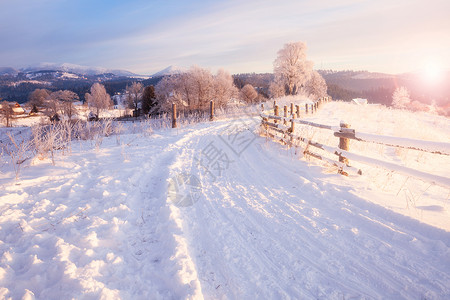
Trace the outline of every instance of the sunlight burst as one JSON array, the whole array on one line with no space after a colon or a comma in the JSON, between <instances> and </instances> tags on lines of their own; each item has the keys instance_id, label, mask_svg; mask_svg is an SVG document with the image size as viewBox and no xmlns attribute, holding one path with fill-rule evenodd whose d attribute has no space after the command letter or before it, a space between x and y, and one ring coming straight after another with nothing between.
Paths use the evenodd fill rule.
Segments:
<instances>
[{"instance_id":1,"label":"sunlight burst","mask_svg":"<svg viewBox=\"0 0 450 300\"><path fill-rule=\"evenodd\" d=\"M429 62L425 67L424 72L424 76L425 80L429 83L435 83L439 82L442 77L442 69L436 63L432 62Z\"/></svg>"}]
</instances>

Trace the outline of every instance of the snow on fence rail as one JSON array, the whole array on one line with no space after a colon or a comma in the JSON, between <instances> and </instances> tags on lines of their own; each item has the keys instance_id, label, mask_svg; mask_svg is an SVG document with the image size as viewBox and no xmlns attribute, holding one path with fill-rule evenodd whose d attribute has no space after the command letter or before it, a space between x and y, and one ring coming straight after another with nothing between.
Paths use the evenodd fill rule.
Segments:
<instances>
[{"instance_id":1,"label":"snow on fence rail","mask_svg":"<svg viewBox=\"0 0 450 300\"><path fill-rule=\"evenodd\" d=\"M299 146L295 144L297 140L306 144L304 153L321 160L327 161L339 168L339 173L347 175L348 170L362 175L361 171L349 165L349 159L365 164L370 165L377 166L409 176L415 177L450 189L450 179L445 177L434 175L420 171L395 164L349 152L349 139L364 142L370 142L390 146L417 150L442 155L450 155L450 143L435 142L388 136L377 135L365 133L358 133L347 124L341 122L340 126L332 126L320 124L298 119L299 113L298 104L296 111L292 103L289 116L287 106L284 106L284 117L279 116L279 109L274 101L274 115L261 113L262 125L265 129L267 135L273 138L277 138L285 144L292 146ZM339 138L339 147L333 147L312 141L294 134L295 123L333 131L335 136ZM337 161L326 158L309 150L310 146L320 149L338 156L339 160ZM311 109L312 114L316 110L324 103L331 100L328 98L322 98L312 104ZM308 104L306 104L305 113L308 114ZM281 134L281 137L275 134Z\"/></svg>"}]
</instances>

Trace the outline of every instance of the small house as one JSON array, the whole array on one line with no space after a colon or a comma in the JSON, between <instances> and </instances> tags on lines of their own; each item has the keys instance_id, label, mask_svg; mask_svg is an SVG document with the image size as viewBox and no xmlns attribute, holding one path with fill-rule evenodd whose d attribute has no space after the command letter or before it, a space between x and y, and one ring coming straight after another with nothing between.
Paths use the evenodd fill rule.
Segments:
<instances>
[{"instance_id":1,"label":"small house","mask_svg":"<svg viewBox=\"0 0 450 300\"><path fill-rule=\"evenodd\" d=\"M25 113L25 110L21 107L19 103L18 104L17 102L12 105L13 113L16 115L20 115Z\"/></svg>"},{"instance_id":2,"label":"small house","mask_svg":"<svg viewBox=\"0 0 450 300\"><path fill-rule=\"evenodd\" d=\"M352 103L359 105L366 105L368 104L368 100L363 98L354 98L353 100L352 98Z\"/></svg>"}]
</instances>

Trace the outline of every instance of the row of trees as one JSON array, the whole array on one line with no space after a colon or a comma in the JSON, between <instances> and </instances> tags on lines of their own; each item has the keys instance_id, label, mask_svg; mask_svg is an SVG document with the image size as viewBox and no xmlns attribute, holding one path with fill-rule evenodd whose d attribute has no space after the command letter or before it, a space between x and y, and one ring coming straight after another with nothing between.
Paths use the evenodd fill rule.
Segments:
<instances>
[{"instance_id":1,"label":"row of trees","mask_svg":"<svg viewBox=\"0 0 450 300\"><path fill-rule=\"evenodd\" d=\"M155 92L157 101L161 110L165 111L169 110L172 103L176 103L181 110L190 111L198 111L207 110L212 99L215 103L216 107L223 108L227 106L232 99L240 99L248 103L254 103L258 97L258 93L252 85L247 84L239 91L235 84L232 76L226 71L221 69L214 75L208 70L197 66L192 66L189 70L183 73L165 77L155 86Z\"/></svg>"},{"instance_id":2,"label":"row of trees","mask_svg":"<svg viewBox=\"0 0 450 300\"><path fill-rule=\"evenodd\" d=\"M165 77L156 85L155 89L156 97L160 105L162 110L169 110L171 103L176 103L179 108L188 111L207 110L210 100L214 100L216 107L225 107L231 99L237 95L238 91L233 82L233 79L229 73L223 70L219 70L215 76L208 70L204 69L197 66L193 66L186 72Z\"/></svg>"}]
</instances>

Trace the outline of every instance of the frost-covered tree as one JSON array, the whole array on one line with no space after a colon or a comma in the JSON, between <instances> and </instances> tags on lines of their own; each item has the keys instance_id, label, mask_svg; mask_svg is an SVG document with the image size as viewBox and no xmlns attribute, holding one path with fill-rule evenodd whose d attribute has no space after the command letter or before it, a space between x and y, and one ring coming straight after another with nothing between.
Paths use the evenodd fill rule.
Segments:
<instances>
[{"instance_id":1,"label":"frost-covered tree","mask_svg":"<svg viewBox=\"0 0 450 300\"><path fill-rule=\"evenodd\" d=\"M193 105L194 109L201 110L205 110L209 107L209 103L213 98L214 94L213 87L214 82L213 77L210 71L196 66L192 66L188 72L188 81L191 86L192 90L193 98Z\"/></svg>"},{"instance_id":2,"label":"frost-covered tree","mask_svg":"<svg viewBox=\"0 0 450 300\"><path fill-rule=\"evenodd\" d=\"M106 91L105 87L101 84L99 83L95 83L91 86L90 91L90 93L85 93L85 98L90 108L94 108L96 110L96 114L98 117L101 110L112 108L113 104L113 103L110 96Z\"/></svg>"},{"instance_id":3,"label":"frost-covered tree","mask_svg":"<svg viewBox=\"0 0 450 300\"><path fill-rule=\"evenodd\" d=\"M283 48L278 51L276 60L274 62L274 69L275 81L285 86L288 94L293 95L297 94L310 78L313 65L314 64L306 59L306 44L302 42L286 43Z\"/></svg>"},{"instance_id":4,"label":"frost-covered tree","mask_svg":"<svg viewBox=\"0 0 450 300\"><path fill-rule=\"evenodd\" d=\"M241 89L240 93L241 99L245 101L247 103L253 103L256 98L257 98L258 94L257 92L251 84L247 84Z\"/></svg>"},{"instance_id":5,"label":"frost-covered tree","mask_svg":"<svg viewBox=\"0 0 450 300\"><path fill-rule=\"evenodd\" d=\"M133 82L131 86L127 86L126 89L127 97L127 101L129 105L129 107L134 109L136 112L138 109L139 103L141 102L144 88L143 87L142 83L138 82Z\"/></svg>"},{"instance_id":6,"label":"frost-covered tree","mask_svg":"<svg viewBox=\"0 0 450 300\"><path fill-rule=\"evenodd\" d=\"M0 117L4 120L5 124L6 127L10 127L14 112L10 104L6 101L2 101L0 104ZM1 97L0 100L1 102Z\"/></svg>"},{"instance_id":7,"label":"frost-covered tree","mask_svg":"<svg viewBox=\"0 0 450 300\"><path fill-rule=\"evenodd\" d=\"M159 105L159 110L164 111L168 111L172 103L176 103L178 106L178 101L176 101L174 96L177 92L177 85L178 75L172 75L170 76L166 76L161 79L155 87L155 93L157 101Z\"/></svg>"},{"instance_id":8,"label":"frost-covered tree","mask_svg":"<svg viewBox=\"0 0 450 300\"><path fill-rule=\"evenodd\" d=\"M316 70L312 71L310 79L308 81L305 86L305 92L315 98L319 98L324 97L327 95L327 87L326 83L324 79Z\"/></svg>"},{"instance_id":9,"label":"frost-covered tree","mask_svg":"<svg viewBox=\"0 0 450 300\"><path fill-rule=\"evenodd\" d=\"M216 107L222 108L226 107L229 101L239 93L234 83L232 76L226 71L220 68L213 80L213 85L214 99Z\"/></svg>"},{"instance_id":10,"label":"frost-covered tree","mask_svg":"<svg viewBox=\"0 0 450 300\"><path fill-rule=\"evenodd\" d=\"M53 92L49 95L50 101L50 106L52 109L53 114L57 114L59 112L66 116L70 119L76 114L76 110L73 104L76 101L80 99L77 94L71 91L67 90L61 90Z\"/></svg>"},{"instance_id":11,"label":"frost-covered tree","mask_svg":"<svg viewBox=\"0 0 450 300\"><path fill-rule=\"evenodd\" d=\"M410 96L408 90L404 87L398 87L394 92L392 98L392 106L394 106L396 108L407 108L411 101Z\"/></svg>"}]
</instances>

